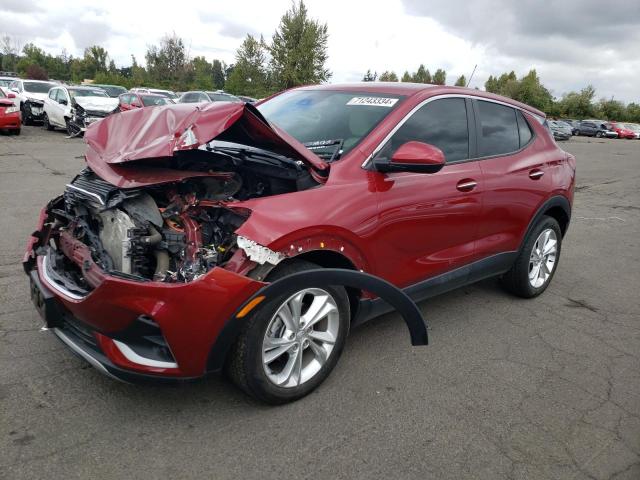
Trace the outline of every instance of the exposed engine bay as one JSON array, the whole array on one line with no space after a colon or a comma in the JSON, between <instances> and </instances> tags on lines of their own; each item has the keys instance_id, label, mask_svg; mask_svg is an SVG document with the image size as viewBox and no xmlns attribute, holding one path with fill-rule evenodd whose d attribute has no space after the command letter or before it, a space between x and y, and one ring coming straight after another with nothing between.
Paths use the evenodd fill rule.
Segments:
<instances>
[{"instance_id":1,"label":"exposed engine bay","mask_svg":"<svg viewBox=\"0 0 640 480\"><path fill-rule=\"evenodd\" d=\"M272 159L242 151L216 150L208 144L207 149L191 151L171 160L163 167L200 172L216 163L227 170L181 181L134 188L119 188L101 179L89 167L82 171L67 187L63 195L50 204L49 213L55 219L50 236L53 242L48 253L49 262L54 271L65 277L82 293L91 289L73 256L71 243L88 247L93 261L106 273L132 279L162 282L191 282L217 266L225 266L239 246L235 232L245 221L251 213L246 209L227 206L231 202L292 191L314 185L305 169L294 162L286 166L276 165ZM252 155L251 160L243 161L245 154Z\"/></svg>"}]
</instances>

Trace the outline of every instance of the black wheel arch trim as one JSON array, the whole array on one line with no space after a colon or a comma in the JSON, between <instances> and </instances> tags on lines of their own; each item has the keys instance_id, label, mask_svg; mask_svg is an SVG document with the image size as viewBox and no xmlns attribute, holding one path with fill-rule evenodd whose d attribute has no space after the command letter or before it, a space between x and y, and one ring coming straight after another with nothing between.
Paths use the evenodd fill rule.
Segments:
<instances>
[{"instance_id":1,"label":"black wheel arch trim","mask_svg":"<svg viewBox=\"0 0 640 480\"><path fill-rule=\"evenodd\" d=\"M224 365L228 353L236 339L244 323L244 318L237 318L238 313L250 302L255 298L260 296L271 297L281 295L293 287L300 289L312 287L333 286L351 287L370 292L378 296L389 304L401 315L409 330L412 345L416 346L428 344L427 326L421 313L414 301L402 290L387 281L368 273L338 268L319 268L289 275L266 285L245 301L223 328L217 338L210 352L207 364L207 372L220 371Z\"/></svg>"},{"instance_id":2,"label":"black wheel arch trim","mask_svg":"<svg viewBox=\"0 0 640 480\"><path fill-rule=\"evenodd\" d=\"M545 201L538 209L530 221L520 243L519 250L522 248L529 234L543 216L552 208L559 207L563 210L567 217L567 225L563 232L563 236L568 229L571 218L571 205L568 199L564 196L560 195L556 195Z\"/></svg>"}]
</instances>

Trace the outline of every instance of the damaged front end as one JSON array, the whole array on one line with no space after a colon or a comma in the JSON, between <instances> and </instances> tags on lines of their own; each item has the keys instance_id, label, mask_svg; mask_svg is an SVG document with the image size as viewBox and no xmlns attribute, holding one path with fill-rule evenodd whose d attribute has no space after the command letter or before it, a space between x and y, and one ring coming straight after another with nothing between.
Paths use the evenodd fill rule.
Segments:
<instances>
[{"instance_id":1,"label":"damaged front end","mask_svg":"<svg viewBox=\"0 0 640 480\"><path fill-rule=\"evenodd\" d=\"M139 281L174 282L191 282L216 267L225 267L239 247L235 232L250 215L247 209L227 207L222 200L237 192L240 186L231 176L221 178L201 177L167 185L121 189L101 180L90 169L86 169L67 186L63 195L50 204L47 211L51 221L50 242L46 249L48 264L64 281L67 287L84 294L96 286L97 279L83 272L84 256L77 252L84 252L106 274Z\"/></svg>"},{"instance_id":2,"label":"damaged front end","mask_svg":"<svg viewBox=\"0 0 640 480\"><path fill-rule=\"evenodd\" d=\"M71 115L68 121L68 132L70 138L76 137L82 135L90 125L110 115L118 112L118 108L107 110L103 109L97 110L98 109L88 110L76 102L75 101L71 111Z\"/></svg>"}]
</instances>

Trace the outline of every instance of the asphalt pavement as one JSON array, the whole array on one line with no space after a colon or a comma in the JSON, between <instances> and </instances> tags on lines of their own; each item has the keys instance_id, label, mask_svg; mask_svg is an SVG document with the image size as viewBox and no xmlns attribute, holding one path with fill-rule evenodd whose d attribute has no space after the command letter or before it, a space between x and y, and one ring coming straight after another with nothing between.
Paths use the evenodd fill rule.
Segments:
<instances>
[{"instance_id":1,"label":"asphalt pavement","mask_svg":"<svg viewBox=\"0 0 640 480\"><path fill-rule=\"evenodd\" d=\"M221 377L175 387L123 384L105 377L68 351L50 332L40 332L41 321L29 300L28 282L20 264L25 242L34 228L40 208L61 190L84 163L82 139L67 139L62 132L47 132L38 127L24 127L20 137L0 135L0 479L176 478L247 479L487 479L640 479L640 153L640 141L573 138L561 146L577 156L578 179L572 223L564 240L558 272L546 293L534 300L517 299L502 291L493 279L420 303L429 324L431 345L412 348L405 326L397 314L388 314L353 331L338 366L325 383L307 398L287 406L269 407L253 401Z\"/></svg>"}]
</instances>

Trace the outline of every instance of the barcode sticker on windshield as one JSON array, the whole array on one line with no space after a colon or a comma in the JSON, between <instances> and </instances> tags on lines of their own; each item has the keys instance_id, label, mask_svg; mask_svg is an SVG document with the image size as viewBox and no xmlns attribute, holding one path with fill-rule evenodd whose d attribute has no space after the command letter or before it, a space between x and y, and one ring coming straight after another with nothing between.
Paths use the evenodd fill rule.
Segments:
<instances>
[{"instance_id":1,"label":"barcode sticker on windshield","mask_svg":"<svg viewBox=\"0 0 640 480\"><path fill-rule=\"evenodd\" d=\"M370 106L391 107L399 100L396 98L374 97L354 97L348 101L346 105L359 105Z\"/></svg>"}]
</instances>

